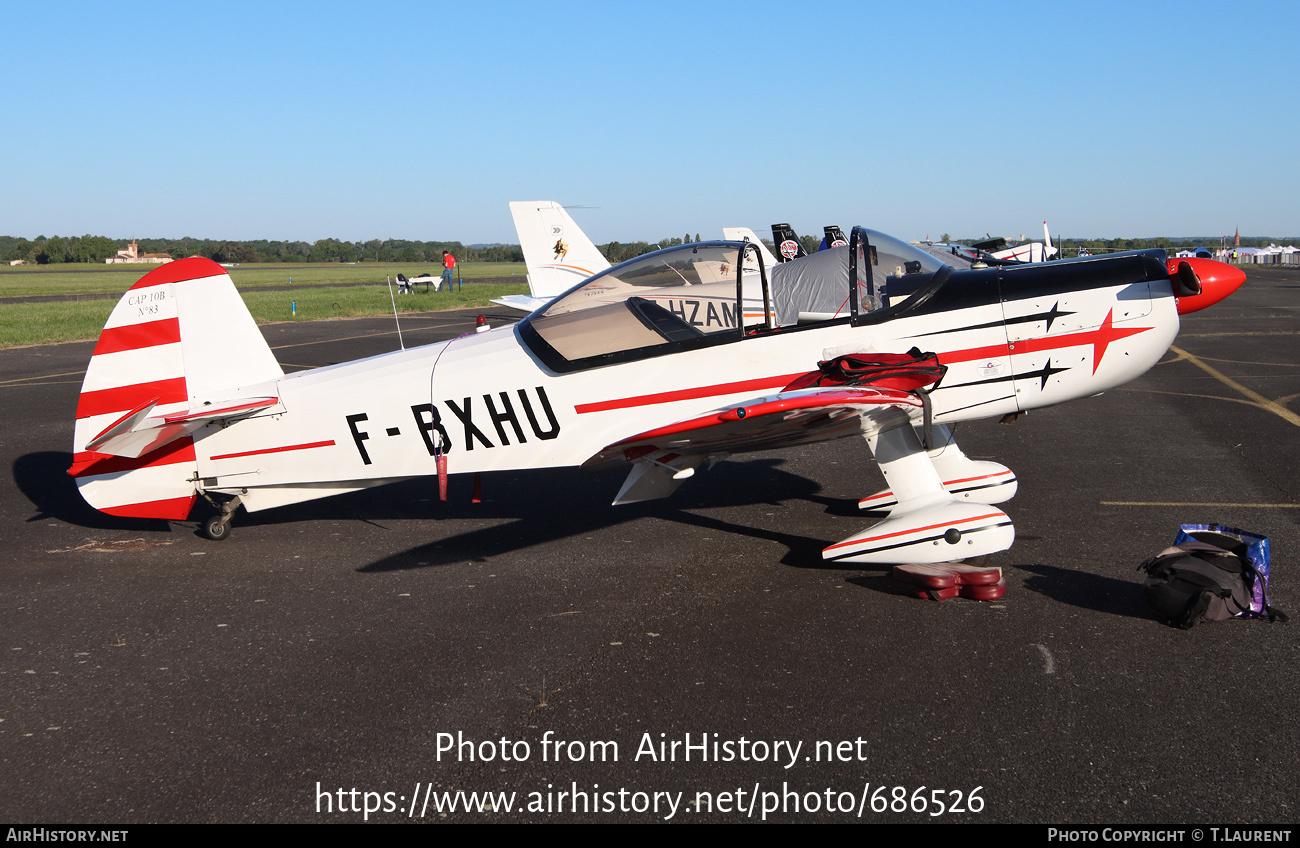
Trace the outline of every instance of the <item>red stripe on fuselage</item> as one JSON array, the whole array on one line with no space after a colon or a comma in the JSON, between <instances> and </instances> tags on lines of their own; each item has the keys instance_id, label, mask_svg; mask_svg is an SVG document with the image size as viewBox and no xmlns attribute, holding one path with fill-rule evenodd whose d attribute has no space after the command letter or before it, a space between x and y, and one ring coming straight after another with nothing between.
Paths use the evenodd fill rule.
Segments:
<instances>
[{"instance_id":1,"label":"red stripe on fuselage","mask_svg":"<svg viewBox=\"0 0 1300 848\"><path fill-rule=\"evenodd\" d=\"M76 413L78 419L104 414L119 413L134 409L146 402L156 398L158 404L162 405L186 401L188 397L185 377L177 377L81 393Z\"/></svg>"},{"instance_id":2,"label":"red stripe on fuselage","mask_svg":"<svg viewBox=\"0 0 1300 848\"><path fill-rule=\"evenodd\" d=\"M166 344L177 343L181 340L179 324L179 319L174 317L166 319L105 329L101 334L92 356L134 350Z\"/></svg>"},{"instance_id":3,"label":"red stripe on fuselage","mask_svg":"<svg viewBox=\"0 0 1300 848\"><path fill-rule=\"evenodd\" d=\"M598 412L710 397L734 393L776 388L782 388L805 372L800 373L685 389L576 405L574 409L579 414Z\"/></svg>"},{"instance_id":4,"label":"red stripe on fuselage","mask_svg":"<svg viewBox=\"0 0 1300 848\"><path fill-rule=\"evenodd\" d=\"M1032 353L1091 344L1094 349L1094 373L1107 347L1111 342L1154 329L1153 327L1114 329L1112 322L1113 309L1100 327L1087 331L1018 341L1012 344L1004 343L940 353L940 361L949 364L1024 353ZM643 395L575 405L575 412L582 414L651 405L723 395L740 392L784 387L797 377L802 376L803 372L780 377L772 377Z\"/></svg>"},{"instance_id":5,"label":"red stripe on fuselage","mask_svg":"<svg viewBox=\"0 0 1300 848\"><path fill-rule=\"evenodd\" d=\"M328 440L316 442L260 449L221 455L212 455L211 460L217 460L291 451L317 448L336 445L334 440Z\"/></svg>"}]
</instances>

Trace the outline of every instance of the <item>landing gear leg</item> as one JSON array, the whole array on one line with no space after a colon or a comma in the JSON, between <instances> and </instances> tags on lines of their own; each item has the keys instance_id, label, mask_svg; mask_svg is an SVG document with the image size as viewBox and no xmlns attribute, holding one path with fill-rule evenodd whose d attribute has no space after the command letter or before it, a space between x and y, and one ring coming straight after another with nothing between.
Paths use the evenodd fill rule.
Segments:
<instances>
[{"instance_id":1,"label":"landing gear leg","mask_svg":"<svg viewBox=\"0 0 1300 848\"><path fill-rule=\"evenodd\" d=\"M208 518L202 522L200 529L202 535L213 541L220 541L229 537L232 532L231 521L234 512L241 504L241 498L237 496L221 504L219 513Z\"/></svg>"},{"instance_id":2,"label":"landing gear leg","mask_svg":"<svg viewBox=\"0 0 1300 848\"><path fill-rule=\"evenodd\" d=\"M995 462L970 460L961 450L948 427L935 423L932 429L933 439L927 453L935 468L941 476L943 487L957 500L971 503L996 504L1007 501L1015 495L1018 484L1014 473L1005 466ZM899 501L891 489L884 489L858 501L860 509L876 511L893 509Z\"/></svg>"},{"instance_id":3,"label":"landing gear leg","mask_svg":"<svg viewBox=\"0 0 1300 848\"><path fill-rule=\"evenodd\" d=\"M993 506L960 500L947 490L935 463L910 424L905 423L864 437L890 488L890 496L895 502L887 519L822 550L824 559L848 563L895 564L912 562L929 563L959 560L1007 550L1014 541L1014 530L1009 516Z\"/></svg>"}]
</instances>

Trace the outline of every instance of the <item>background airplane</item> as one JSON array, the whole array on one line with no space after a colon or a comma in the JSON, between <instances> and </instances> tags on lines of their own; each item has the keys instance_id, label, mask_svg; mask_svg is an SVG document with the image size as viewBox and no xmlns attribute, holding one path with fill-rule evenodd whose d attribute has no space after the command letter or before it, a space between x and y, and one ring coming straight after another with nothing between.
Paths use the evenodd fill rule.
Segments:
<instances>
[{"instance_id":1,"label":"background airplane","mask_svg":"<svg viewBox=\"0 0 1300 848\"><path fill-rule=\"evenodd\" d=\"M996 238L972 244L972 248L987 252L996 259L1031 263L1047 261L1057 255L1058 250L1052 243L1046 220L1043 222L1044 242L1031 241L1017 245L1010 245L1005 238Z\"/></svg>"},{"instance_id":2,"label":"background airplane","mask_svg":"<svg viewBox=\"0 0 1300 848\"><path fill-rule=\"evenodd\" d=\"M510 202L512 217L525 259L530 295L511 295L493 299L493 303L530 313L550 303L554 298L585 278L610 267L609 263L562 206L554 201ZM741 227L723 227L723 240L746 241L755 245L765 267L772 268L779 262L750 228ZM746 312L753 315L762 309L761 297L746 297ZM758 271L754 254L747 254L747 272Z\"/></svg>"},{"instance_id":3,"label":"background airplane","mask_svg":"<svg viewBox=\"0 0 1300 848\"><path fill-rule=\"evenodd\" d=\"M773 243L777 245L780 261L785 262L808 256L802 240L788 223L771 224ZM818 252L835 247L843 247L848 245L848 240L838 226L832 225L823 227L824 235L818 247Z\"/></svg>"},{"instance_id":4,"label":"background airplane","mask_svg":"<svg viewBox=\"0 0 1300 848\"><path fill-rule=\"evenodd\" d=\"M491 300L498 304L531 313L585 278L609 268L610 264L599 250L574 222L564 207L552 201L513 201L509 206L526 264L530 295L510 295Z\"/></svg>"},{"instance_id":5,"label":"background airplane","mask_svg":"<svg viewBox=\"0 0 1300 848\"><path fill-rule=\"evenodd\" d=\"M1044 241L1026 243L1012 246L1002 237L992 238L966 245L962 244L922 242L918 247L951 264L965 268L976 262L988 264L1010 263L1034 263L1047 261L1057 256L1060 250L1052 244L1046 220L1043 221Z\"/></svg>"},{"instance_id":6,"label":"background airplane","mask_svg":"<svg viewBox=\"0 0 1300 848\"><path fill-rule=\"evenodd\" d=\"M824 232L824 236L819 246L819 251L828 249L834 247L847 246L848 240L841 229L837 226L832 225L823 227Z\"/></svg>"}]
</instances>

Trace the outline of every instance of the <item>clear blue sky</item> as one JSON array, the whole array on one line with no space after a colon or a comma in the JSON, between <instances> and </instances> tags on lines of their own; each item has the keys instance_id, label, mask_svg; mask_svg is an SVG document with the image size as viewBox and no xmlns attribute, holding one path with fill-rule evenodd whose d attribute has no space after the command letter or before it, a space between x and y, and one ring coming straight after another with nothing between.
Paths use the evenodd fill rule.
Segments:
<instances>
[{"instance_id":1,"label":"clear blue sky","mask_svg":"<svg viewBox=\"0 0 1300 848\"><path fill-rule=\"evenodd\" d=\"M7 3L0 74L10 94L0 126L0 234L294 239L516 241L506 202L543 199L593 207L572 214L595 241L653 239L690 233L719 238L721 227L789 221L802 233L861 223L907 238L1032 233L1046 217L1055 232L1077 237L1245 234L1300 235L1297 7L1282 2L918 3L578 3L539 3Z\"/></svg>"}]
</instances>

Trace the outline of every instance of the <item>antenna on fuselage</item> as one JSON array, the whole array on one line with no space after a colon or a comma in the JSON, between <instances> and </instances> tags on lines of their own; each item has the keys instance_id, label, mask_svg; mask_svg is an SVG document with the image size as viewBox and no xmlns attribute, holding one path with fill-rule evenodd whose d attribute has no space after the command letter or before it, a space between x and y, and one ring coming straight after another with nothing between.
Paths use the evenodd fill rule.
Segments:
<instances>
[{"instance_id":1,"label":"antenna on fuselage","mask_svg":"<svg viewBox=\"0 0 1300 848\"><path fill-rule=\"evenodd\" d=\"M390 300L392 303L395 321L397 328L397 332L399 339L399 346L404 352L404 341L403 343L400 327L400 322L395 304L395 297L393 293L391 278L386 274L386 279L390 294Z\"/></svg>"}]
</instances>

